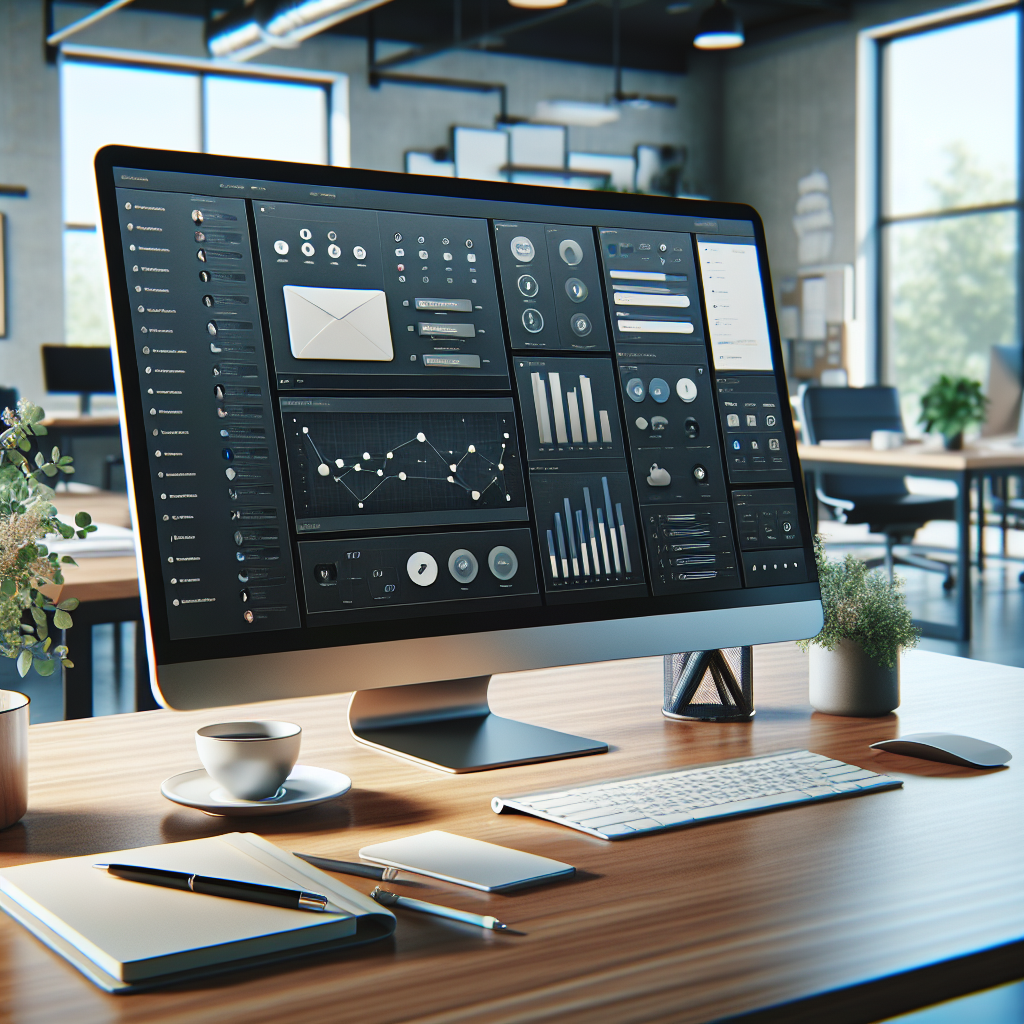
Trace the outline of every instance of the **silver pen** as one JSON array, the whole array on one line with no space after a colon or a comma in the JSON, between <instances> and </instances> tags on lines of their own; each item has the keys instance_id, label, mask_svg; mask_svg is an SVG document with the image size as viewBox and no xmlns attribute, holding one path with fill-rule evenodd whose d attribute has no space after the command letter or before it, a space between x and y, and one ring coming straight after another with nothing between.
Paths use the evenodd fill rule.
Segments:
<instances>
[{"instance_id":1,"label":"silver pen","mask_svg":"<svg viewBox=\"0 0 1024 1024\"><path fill-rule=\"evenodd\" d=\"M508 930L508 926L492 916L483 916L399 895L376 886L370 894L373 899L386 906L398 906L436 916L452 919L484 928L499 931Z\"/></svg>"}]
</instances>

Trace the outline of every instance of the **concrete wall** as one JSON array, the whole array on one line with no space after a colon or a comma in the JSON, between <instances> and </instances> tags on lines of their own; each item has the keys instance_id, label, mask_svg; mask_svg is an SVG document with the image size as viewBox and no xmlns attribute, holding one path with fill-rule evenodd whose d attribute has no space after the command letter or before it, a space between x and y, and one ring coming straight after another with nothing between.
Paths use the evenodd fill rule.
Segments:
<instances>
[{"instance_id":1,"label":"concrete wall","mask_svg":"<svg viewBox=\"0 0 1024 1024\"><path fill-rule=\"evenodd\" d=\"M29 199L0 198L0 210L8 215L8 338L0 340L0 384L13 384L34 401L44 400L38 344L63 340L62 242L59 81L56 67L44 63L42 52L42 0L3 0L0 4L0 182L29 185ZM390 85L374 90L367 85L365 43L351 37L316 37L298 49L269 52L258 59L260 63L349 73L353 166L402 171L406 149L430 150L447 144L452 124L492 128L497 110L497 97ZM677 96L676 109L625 110L619 123L597 129L570 128L569 145L574 150L630 154L638 143L684 145L690 147L689 185L694 192L716 196L722 193L719 129L721 110L720 58L696 55L688 76L625 71L625 91ZM443 55L404 69L413 73L506 82L511 114L530 115L538 99L563 98L604 101L613 88L611 69L477 52ZM73 43L197 57L206 57L201 19L127 9L74 36ZM54 15L58 28L94 10L92 5L59 4ZM46 404L53 409L74 403L53 396Z\"/></svg>"}]
</instances>

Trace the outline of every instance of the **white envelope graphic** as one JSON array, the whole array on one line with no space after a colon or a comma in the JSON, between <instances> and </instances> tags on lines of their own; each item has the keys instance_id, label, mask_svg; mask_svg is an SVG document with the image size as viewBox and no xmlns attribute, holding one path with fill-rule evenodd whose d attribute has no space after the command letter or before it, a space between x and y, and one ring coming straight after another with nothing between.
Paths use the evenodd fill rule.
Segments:
<instances>
[{"instance_id":1,"label":"white envelope graphic","mask_svg":"<svg viewBox=\"0 0 1024 1024\"><path fill-rule=\"evenodd\" d=\"M291 352L296 359L368 361L392 361L394 354L385 294L382 290L332 288L285 285L283 289Z\"/></svg>"}]
</instances>

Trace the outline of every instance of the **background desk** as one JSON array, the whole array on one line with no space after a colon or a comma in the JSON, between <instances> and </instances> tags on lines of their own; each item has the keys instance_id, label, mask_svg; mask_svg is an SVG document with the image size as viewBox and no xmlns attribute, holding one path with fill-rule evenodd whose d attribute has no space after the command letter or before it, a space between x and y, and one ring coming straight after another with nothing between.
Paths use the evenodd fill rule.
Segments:
<instances>
[{"instance_id":1,"label":"background desk","mask_svg":"<svg viewBox=\"0 0 1024 1024\"><path fill-rule=\"evenodd\" d=\"M958 534L955 604L957 617L952 625L927 621L915 621L925 636L964 641L969 640L971 633L970 548L970 497L972 487L977 483L978 505L978 557L980 566L984 550L984 504L983 481L1021 474L1024 470L1024 449L1012 445L1010 439L980 442L962 451L929 450L920 444L909 444L897 449L875 452L868 442L839 446L798 444L798 450L804 477L812 531L817 530L817 474L831 472L855 475L897 477L909 475L951 480L957 483L958 493L955 503Z\"/></svg>"},{"instance_id":2,"label":"background desk","mask_svg":"<svg viewBox=\"0 0 1024 1024\"><path fill-rule=\"evenodd\" d=\"M0 834L0 865L255 829L283 848L351 859L367 844L437 827L567 861L580 868L576 880L502 897L439 884L394 888L480 913L492 913L528 934L522 937L487 934L471 927L404 913L394 941L127 998L104 995L12 921L0 914L0 1003L13 1021L174 1024L290 1022L553 1022L575 1024L615 1021L705 1022L744 1013L759 1021L864 1022L1013 979L1024 973L1024 771L1019 767L986 773L870 751L868 742L906 732L952 727L998 742L1024 756L1024 671L918 652L906 660L903 711L881 720L839 719L812 713L806 702L806 659L789 644L755 652L756 719L746 724L676 723L661 718L661 659L497 677L491 691L499 712L609 741L610 754L463 776L447 776L358 745L347 734L343 696L249 706L245 716L294 720L304 728L301 762L345 771L355 782L349 795L314 810L268 819L217 819L168 803L157 792L162 778L198 765L192 733L200 725L238 716L236 711L160 712L40 725L30 729L30 810L23 822ZM692 763L801 746L900 775L904 789L609 844L541 820L489 811L490 796L583 783ZM346 882L369 893L373 881L353 878Z\"/></svg>"}]
</instances>

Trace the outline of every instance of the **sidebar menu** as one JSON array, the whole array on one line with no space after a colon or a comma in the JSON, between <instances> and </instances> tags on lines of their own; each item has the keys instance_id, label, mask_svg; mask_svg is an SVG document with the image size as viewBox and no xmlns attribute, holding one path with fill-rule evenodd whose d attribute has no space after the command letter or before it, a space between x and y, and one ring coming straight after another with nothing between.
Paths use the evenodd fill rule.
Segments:
<instances>
[{"instance_id":1,"label":"sidebar menu","mask_svg":"<svg viewBox=\"0 0 1024 1024\"><path fill-rule=\"evenodd\" d=\"M280 466L244 200L118 188L118 206L159 543L170 637L179 639L300 626Z\"/></svg>"}]
</instances>

